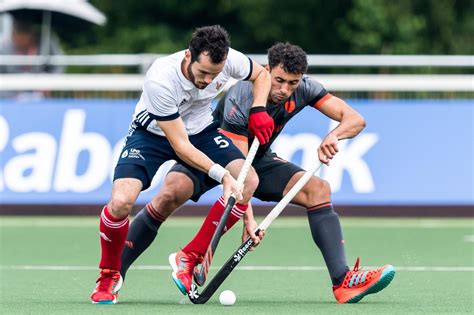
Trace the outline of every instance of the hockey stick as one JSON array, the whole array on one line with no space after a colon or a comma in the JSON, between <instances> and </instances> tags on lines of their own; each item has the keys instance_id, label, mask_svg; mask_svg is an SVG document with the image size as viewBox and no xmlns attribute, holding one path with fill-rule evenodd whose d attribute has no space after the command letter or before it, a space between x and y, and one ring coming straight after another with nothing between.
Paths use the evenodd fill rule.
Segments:
<instances>
[{"instance_id":1,"label":"hockey stick","mask_svg":"<svg viewBox=\"0 0 474 315\"><path fill-rule=\"evenodd\" d=\"M253 244L253 241L249 236L232 255L221 268L206 287L200 294L198 291L198 287L194 284L192 284L188 296L191 302L195 304L203 304L207 302L233 270L240 262L249 251ZM305 173L283 198L265 218L255 231L256 236L261 230L266 230L271 223L277 218L282 211L290 202L322 165L320 162L313 166L310 170Z\"/></svg>"},{"instance_id":2,"label":"hockey stick","mask_svg":"<svg viewBox=\"0 0 474 315\"><path fill-rule=\"evenodd\" d=\"M205 254L200 269L194 272L194 279L196 283L200 286L204 285L206 280L209 268L213 258L214 253L217 247L220 240L221 236L229 215L236 202L236 197L232 193L228 200L223 213L221 217ZM244 163L237 179L237 183L238 187L242 187L249 171L252 163L257 152L259 146L259 142L257 138L255 138L248 152L246 159Z\"/></svg>"}]
</instances>

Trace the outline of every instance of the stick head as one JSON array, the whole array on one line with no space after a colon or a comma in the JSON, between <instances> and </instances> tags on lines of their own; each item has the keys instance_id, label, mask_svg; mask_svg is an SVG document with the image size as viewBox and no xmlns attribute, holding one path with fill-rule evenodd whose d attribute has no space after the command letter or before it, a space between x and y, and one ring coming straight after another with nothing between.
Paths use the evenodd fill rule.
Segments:
<instances>
[{"instance_id":1,"label":"stick head","mask_svg":"<svg viewBox=\"0 0 474 315\"><path fill-rule=\"evenodd\" d=\"M198 302L199 294L197 285L193 283L188 293L188 296L191 302L195 304Z\"/></svg>"}]
</instances>

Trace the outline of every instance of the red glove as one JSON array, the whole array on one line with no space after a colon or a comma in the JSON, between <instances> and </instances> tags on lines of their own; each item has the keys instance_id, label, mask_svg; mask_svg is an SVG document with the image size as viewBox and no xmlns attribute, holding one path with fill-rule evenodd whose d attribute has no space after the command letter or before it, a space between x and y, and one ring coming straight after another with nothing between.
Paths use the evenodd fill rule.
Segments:
<instances>
[{"instance_id":1,"label":"red glove","mask_svg":"<svg viewBox=\"0 0 474 315\"><path fill-rule=\"evenodd\" d=\"M266 113L266 108L262 106L254 107L250 108L248 123L248 128L251 135L257 137L261 145L268 143L272 135L274 128L274 122L272 118Z\"/></svg>"}]
</instances>

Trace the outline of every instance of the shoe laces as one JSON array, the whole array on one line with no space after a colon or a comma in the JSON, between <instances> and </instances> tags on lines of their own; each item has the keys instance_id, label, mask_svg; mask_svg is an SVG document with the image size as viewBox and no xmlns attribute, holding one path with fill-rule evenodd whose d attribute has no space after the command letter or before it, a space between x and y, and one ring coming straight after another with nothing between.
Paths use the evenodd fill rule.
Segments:
<instances>
[{"instance_id":1,"label":"shoe laces","mask_svg":"<svg viewBox=\"0 0 474 315\"><path fill-rule=\"evenodd\" d=\"M101 272L99 277L96 282L98 283L97 290L98 291L104 291L108 292L112 291L113 288L115 284L119 281L120 277L120 273L117 271L112 270L108 269L103 269Z\"/></svg>"},{"instance_id":2,"label":"shoe laces","mask_svg":"<svg viewBox=\"0 0 474 315\"><path fill-rule=\"evenodd\" d=\"M345 288L359 285L363 285L371 279L375 273L377 273L380 269L365 270L361 270L364 268L360 267L359 266L359 257L358 257L352 270L347 272L345 277L342 283L341 282L341 286L345 287Z\"/></svg>"},{"instance_id":3,"label":"shoe laces","mask_svg":"<svg viewBox=\"0 0 474 315\"><path fill-rule=\"evenodd\" d=\"M187 252L189 253L184 253L185 255L179 257L178 259L179 261L178 266L179 270L187 273L191 274L192 270L196 264L197 265L200 261L200 255L196 253L192 252Z\"/></svg>"}]
</instances>

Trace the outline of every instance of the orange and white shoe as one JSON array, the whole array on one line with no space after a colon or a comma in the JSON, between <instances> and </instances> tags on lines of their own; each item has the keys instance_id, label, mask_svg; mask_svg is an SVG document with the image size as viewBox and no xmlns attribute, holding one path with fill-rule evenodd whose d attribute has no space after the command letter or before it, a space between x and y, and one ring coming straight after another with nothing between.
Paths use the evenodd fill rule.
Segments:
<instances>
[{"instance_id":1,"label":"orange and white shoe","mask_svg":"<svg viewBox=\"0 0 474 315\"><path fill-rule=\"evenodd\" d=\"M200 263L202 262L202 256L196 253L192 252L187 253L180 251L181 252L171 254L169 257L169 262L173 270L172 277L175 283L179 289L184 295L188 294L191 287L194 268Z\"/></svg>"},{"instance_id":2,"label":"orange and white shoe","mask_svg":"<svg viewBox=\"0 0 474 315\"><path fill-rule=\"evenodd\" d=\"M347 272L342 283L338 286L333 286L333 292L337 301L341 304L346 303L356 303L362 299L365 295L376 293L387 287L393 279L396 273L394 267L390 265L386 265L376 269L365 271L359 270L359 258L357 258L355 265L352 271Z\"/></svg>"},{"instance_id":3,"label":"orange and white shoe","mask_svg":"<svg viewBox=\"0 0 474 315\"><path fill-rule=\"evenodd\" d=\"M96 287L91 296L92 303L97 304L116 304L117 302L118 292L123 284L123 280L121 276L119 271L112 270L108 269L102 269L98 278L96 282L97 283Z\"/></svg>"}]
</instances>

